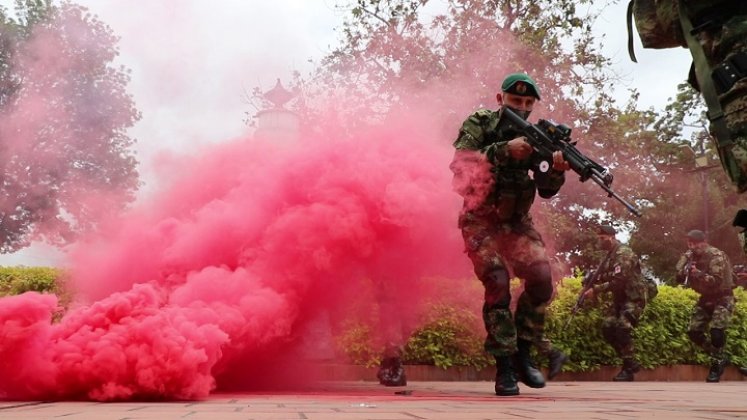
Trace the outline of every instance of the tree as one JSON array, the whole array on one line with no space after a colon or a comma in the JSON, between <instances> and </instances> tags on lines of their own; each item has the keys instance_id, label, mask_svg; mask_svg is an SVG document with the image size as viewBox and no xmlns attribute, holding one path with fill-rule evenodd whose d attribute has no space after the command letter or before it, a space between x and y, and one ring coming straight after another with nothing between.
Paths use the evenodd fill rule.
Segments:
<instances>
[{"instance_id":1,"label":"tree","mask_svg":"<svg viewBox=\"0 0 747 420\"><path fill-rule=\"evenodd\" d=\"M341 29L341 45L330 53L310 80L297 79L296 83L304 98L302 115L314 120L316 99L336 94L338 132L361 126L386 123L390 119L425 107L433 122L442 126L446 138L452 138L464 117L478 107L494 107L497 87L503 74L523 70L536 78L543 93L536 115L540 118L548 117L571 126L580 149L614 173L613 189L645 210L643 218L635 218L625 208L609 198L593 182L577 183L571 173L560 195L533 207L543 221L545 237L569 266L593 267L602 256L593 231L601 223L612 223L632 233L631 244L658 277L668 277L677 254L670 245L685 225L699 228L704 206L696 198L699 175L684 169L687 165L681 146L691 144L708 134L700 129L693 138L683 138L682 127L697 115L697 96L683 89L663 114L637 108L637 91L631 91L629 102L620 105L609 95L617 76L609 71L609 59L600 54L600 41L590 29L601 8L590 8L590 1L514 0L355 0L347 3L347 18ZM715 171L708 174L714 237L730 238L723 223L719 202L728 198ZM327 107L316 114L330 115Z\"/></svg>"},{"instance_id":2,"label":"tree","mask_svg":"<svg viewBox=\"0 0 747 420\"><path fill-rule=\"evenodd\" d=\"M537 79L543 93L538 116L551 117L574 127L574 139L579 140L584 151L608 164L621 155L633 162L647 162L639 157L645 153L634 140L644 135L654 138L649 126L654 120L651 114L636 111L634 100L621 110L608 93L616 76L608 71L609 60L602 55L591 29L594 20L601 10L580 11L589 1L500 0L450 0L439 3L425 0L357 0L350 6L348 19L342 26L342 43L324 60L315 80L317 90L308 95L344 92L355 101L341 102L340 112L369 118L342 118L346 122L357 124L380 123L392 115L402 115L425 106L447 135L452 137L464 117L478 107L493 107L501 76L513 71L525 71ZM578 232L588 231L600 222L586 215L589 209L608 213L613 217L629 220L626 210L614 202L605 200L603 192L590 182L580 186L570 174L563 194L536 207L545 219L553 221L545 231L558 252L574 264L592 265L598 253L588 253L596 247L593 234L580 243ZM651 178L638 170L619 174L615 188L625 195L635 190L637 183ZM421 12L435 3L443 7L435 14ZM650 164L644 169L650 172L656 169Z\"/></svg>"},{"instance_id":3,"label":"tree","mask_svg":"<svg viewBox=\"0 0 747 420\"><path fill-rule=\"evenodd\" d=\"M60 245L66 243L78 233L94 227L100 219L117 211L133 199L139 184L134 153L131 147L135 141L125 133L140 117L131 97L126 91L129 76L127 70L112 63L117 54L116 39L110 28L79 6L67 2L56 7L51 0L17 0L14 17L5 9L0 9L0 164L2 178L0 185L0 252L7 253L25 247L34 239Z\"/></svg>"},{"instance_id":4,"label":"tree","mask_svg":"<svg viewBox=\"0 0 747 420\"><path fill-rule=\"evenodd\" d=\"M706 109L700 94L691 88L689 84L683 83L678 86L678 92L652 126L657 135L656 142L657 148L649 148L661 176L650 190L649 198L655 211L647 212L640 221L631 239L633 249L645 256L647 264L657 276L667 281L674 278L674 265L686 246L684 236L689 230L696 229L709 231L709 243L726 252L733 262L743 262L744 258L731 222L736 211L737 195L723 172L719 170L718 158L707 129ZM704 159L703 166L697 168L694 150Z\"/></svg>"}]
</instances>

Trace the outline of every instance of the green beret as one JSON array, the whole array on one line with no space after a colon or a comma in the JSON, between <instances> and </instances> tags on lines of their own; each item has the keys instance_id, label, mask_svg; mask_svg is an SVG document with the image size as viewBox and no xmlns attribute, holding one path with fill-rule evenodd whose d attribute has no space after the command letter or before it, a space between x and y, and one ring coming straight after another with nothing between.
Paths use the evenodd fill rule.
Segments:
<instances>
[{"instance_id":1,"label":"green beret","mask_svg":"<svg viewBox=\"0 0 747 420\"><path fill-rule=\"evenodd\" d=\"M525 73L514 73L507 76L504 80L501 86L502 91L522 96L533 96L540 100L539 90L534 80Z\"/></svg>"},{"instance_id":2,"label":"green beret","mask_svg":"<svg viewBox=\"0 0 747 420\"><path fill-rule=\"evenodd\" d=\"M705 235L703 231L699 230L691 230L686 235L688 239L698 242L702 242L706 240Z\"/></svg>"},{"instance_id":3,"label":"green beret","mask_svg":"<svg viewBox=\"0 0 747 420\"><path fill-rule=\"evenodd\" d=\"M601 225L598 230L598 234L603 235L609 235L613 236L616 235L616 230L613 226L609 225Z\"/></svg>"}]
</instances>

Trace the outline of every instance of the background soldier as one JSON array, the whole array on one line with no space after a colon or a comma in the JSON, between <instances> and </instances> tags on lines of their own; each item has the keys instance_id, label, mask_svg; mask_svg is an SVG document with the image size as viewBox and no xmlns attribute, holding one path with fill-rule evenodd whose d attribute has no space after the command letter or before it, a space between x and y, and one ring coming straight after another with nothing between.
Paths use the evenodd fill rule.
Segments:
<instances>
[{"instance_id":1,"label":"background soldier","mask_svg":"<svg viewBox=\"0 0 747 420\"><path fill-rule=\"evenodd\" d=\"M725 368L729 361L724 352L726 341L725 331L729 325L734 308L734 302L732 272L730 261L724 252L708 244L705 239L705 234L699 230L693 230L688 233L686 238L689 251L682 256L676 266L677 273L676 280L700 294L700 298L693 309L688 330L688 335L693 342L702 348L712 359L711 368L705 382L718 382ZM710 341L705 333L709 331Z\"/></svg>"},{"instance_id":2,"label":"background soldier","mask_svg":"<svg viewBox=\"0 0 747 420\"><path fill-rule=\"evenodd\" d=\"M614 349L623 362L622 370L614 377L612 381L633 381L635 373L639 371L641 367L635 360L632 332L637 325L648 300L648 289L647 280L642 275L639 257L626 245L619 242L615 237L616 231L612 226L602 225L598 232L598 239L602 249L607 250L608 254L600 265L597 273L593 273L594 279L594 285L586 293L586 298L591 299L605 292L610 292L612 303L607 307L603 323L602 332L605 339Z\"/></svg>"},{"instance_id":3,"label":"background soldier","mask_svg":"<svg viewBox=\"0 0 747 420\"><path fill-rule=\"evenodd\" d=\"M659 48L688 47L693 58L693 65L690 70L689 82L697 90L701 92L707 105L711 132L714 136L717 149L723 168L740 193L747 191L747 0L703 0L697 1L675 0L631 0L629 11L629 36L633 36L630 21L631 13L635 18L635 22L644 48ZM635 61L630 38L629 43L631 58Z\"/></svg>"},{"instance_id":4,"label":"background soldier","mask_svg":"<svg viewBox=\"0 0 747 420\"><path fill-rule=\"evenodd\" d=\"M379 327L382 340L383 338L384 349L377 374L380 384L387 386L407 386L407 380L402 358L406 341L400 307L405 304L397 293L395 282L378 280L376 284L376 297L379 304Z\"/></svg>"},{"instance_id":5,"label":"background soldier","mask_svg":"<svg viewBox=\"0 0 747 420\"><path fill-rule=\"evenodd\" d=\"M487 335L485 350L496 357L497 369L495 391L497 395L517 395L519 391L516 374L521 381L533 388L545 387L545 381L541 372L534 367L530 357L530 346L543 337L546 306L553 293L550 264L540 234L535 229L529 212L537 191L542 198L550 198L556 194L565 180L564 172L570 168L560 152L554 153L552 165L543 172L538 169L538 159L533 149L502 116L503 108L509 108L526 120L540 96L535 82L527 74L515 73L506 77L496 98L501 108L497 111L480 110L471 115L463 124L454 145L456 152L450 168L455 173L454 184L455 190L466 199L458 221L465 241L467 253L473 263L475 272L485 288L483 315ZM524 279L524 291L518 300L514 318L510 310L510 268L516 276ZM529 176L530 169L535 175Z\"/></svg>"}]
</instances>

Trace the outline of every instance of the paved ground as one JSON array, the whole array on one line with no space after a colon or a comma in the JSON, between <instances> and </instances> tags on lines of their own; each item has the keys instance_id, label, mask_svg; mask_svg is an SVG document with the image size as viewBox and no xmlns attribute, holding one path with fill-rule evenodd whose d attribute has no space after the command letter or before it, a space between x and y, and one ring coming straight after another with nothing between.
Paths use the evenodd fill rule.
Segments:
<instances>
[{"instance_id":1,"label":"paved ground","mask_svg":"<svg viewBox=\"0 0 747 420\"><path fill-rule=\"evenodd\" d=\"M492 394L492 384L488 382L413 382L403 388L386 388L370 382L342 382L326 383L313 390L288 392L227 394L215 394L203 401L187 402L136 402L114 403L78 402L0 402L0 419L7 419L205 419L213 420L252 419L387 420L438 419L449 420L472 419L634 419L642 418L673 419L722 419L747 418L747 383L727 381L716 384L701 382L645 382L627 383L597 382L550 382L546 388L537 390L521 387L522 395L515 397L497 397ZM410 392L408 396L394 393L404 390Z\"/></svg>"}]
</instances>

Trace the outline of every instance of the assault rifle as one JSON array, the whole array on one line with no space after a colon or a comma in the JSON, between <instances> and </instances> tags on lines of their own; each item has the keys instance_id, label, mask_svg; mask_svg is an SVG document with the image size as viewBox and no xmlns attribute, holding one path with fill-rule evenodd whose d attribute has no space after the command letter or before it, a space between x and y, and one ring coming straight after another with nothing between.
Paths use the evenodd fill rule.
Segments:
<instances>
[{"instance_id":1,"label":"assault rifle","mask_svg":"<svg viewBox=\"0 0 747 420\"><path fill-rule=\"evenodd\" d=\"M612 256L616 253L618 246L611 249L599 264L595 270L586 273L582 281L582 288L577 299L576 303L572 309L571 313L562 330L566 329L576 314L584 304L586 292L594 286L599 280L602 268Z\"/></svg>"},{"instance_id":2,"label":"assault rifle","mask_svg":"<svg viewBox=\"0 0 747 420\"><path fill-rule=\"evenodd\" d=\"M504 107L502 112L509 122L515 126L526 137L527 141L539 154L543 160L539 165L539 170L545 172L549 170L552 164L552 156L555 151L561 151L565 160L570 164L570 168L580 176L580 181L584 182L590 179L597 184L608 193L608 197L612 197L624 205L630 212L639 217L642 215L639 210L612 190L611 186L613 177L609 170L583 154L575 147L575 143L570 137L571 129L564 125L541 119L535 125L528 122L506 107Z\"/></svg>"},{"instance_id":3,"label":"assault rifle","mask_svg":"<svg viewBox=\"0 0 747 420\"><path fill-rule=\"evenodd\" d=\"M598 275L599 269L585 273L582 283L582 288L575 304L571 311L570 315L568 318L561 331L564 331L568 326L574 317L583 305L585 301L586 296L586 292L593 287L598 280Z\"/></svg>"},{"instance_id":4,"label":"assault rifle","mask_svg":"<svg viewBox=\"0 0 747 420\"><path fill-rule=\"evenodd\" d=\"M685 276L683 283L684 287L689 285L690 275L694 264L693 257L693 253L690 249L685 253L686 259L686 263L683 269Z\"/></svg>"}]
</instances>

